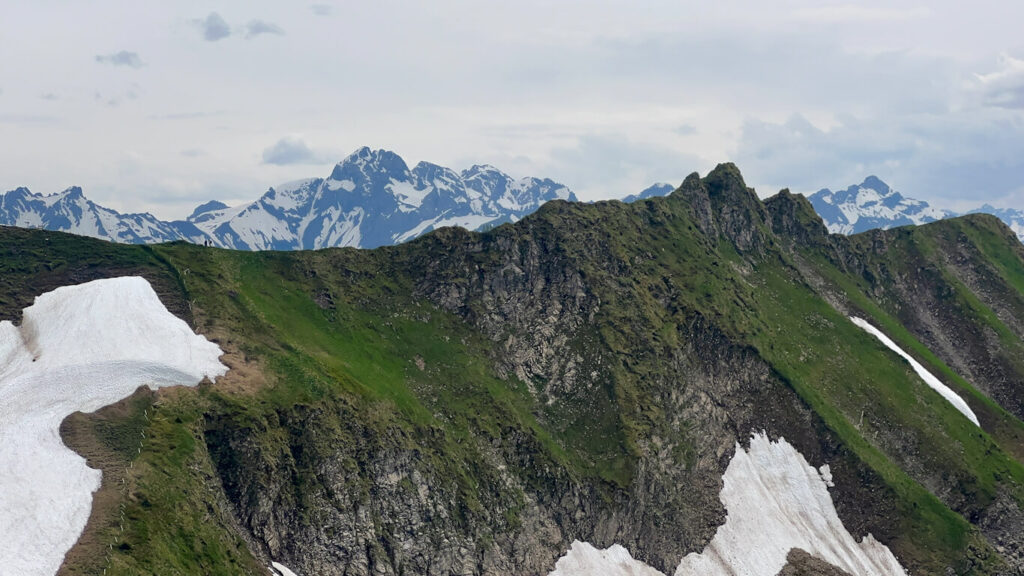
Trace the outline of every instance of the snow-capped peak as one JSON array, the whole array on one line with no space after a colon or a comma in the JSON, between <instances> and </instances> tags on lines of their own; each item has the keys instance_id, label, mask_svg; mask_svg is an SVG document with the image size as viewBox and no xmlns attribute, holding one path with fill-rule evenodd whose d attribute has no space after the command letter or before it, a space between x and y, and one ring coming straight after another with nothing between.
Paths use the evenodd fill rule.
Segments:
<instances>
[{"instance_id":1,"label":"snow-capped peak","mask_svg":"<svg viewBox=\"0 0 1024 576\"><path fill-rule=\"evenodd\" d=\"M833 191L827 188L818 191L808 198L831 232L847 234L856 233L875 228L888 228L905 225L917 225L945 218L953 214L948 211L932 207L926 202L905 197L879 178L873 175L867 177L861 184L850 186L844 190Z\"/></svg>"},{"instance_id":2,"label":"snow-capped peak","mask_svg":"<svg viewBox=\"0 0 1024 576\"><path fill-rule=\"evenodd\" d=\"M869 189L877 191L881 195L885 196L895 192L890 186L876 176L874 175L869 175L860 185L860 189Z\"/></svg>"},{"instance_id":3,"label":"snow-capped peak","mask_svg":"<svg viewBox=\"0 0 1024 576\"><path fill-rule=\"evenodd\" d=\"M861 184L848 187L844 190L833 191L826 188L814 193L808 199L832 233L851 234L877 228L885 229L906 225L917 225L959 215L951 211L934 207L925 201L905 197L877 176L868 176ZM999 209L985 203L982 207L966 212L992 214L1005 222L1020 239L1024 240L1024 211L1013 209Z\"/></svg>"},{"instance_id":4,"label":"snow-capped peak","mask_svg":"<svg viewBox=\"0 0 1024 576\"><path fill-rule=\"evenodd\" d=\"M362 147L351 154L335 166L330 179L342 180L334 176L357 171L365 175L372 173L384 173L392 175L396 173L408 172L408 167L402 158L393 152L381 149L374 150L367 147Z\"/></svg>"},{"instance_id":5,"label":"snow-capped peak","mask_svg":"<svg viewBox=\"0 0 1024 576\"><path fill-rule=\"evenodd\" d=\"M43 198L22 188L0 196L0 224L63 230L120 242L144 243L183 240L237 249L265 250L312 249L337 246L375 247L405 241L442 226L463 226L474 230L520 219L550 199L576 200L570 189L549 179L525 178L517 180L490 165L477 165L460 172L429 162L420 162L411 170L397 153L362 146L334 166L328 178L305 178L271 187L256 200L231 207L215 200L199 205L185 221L163 222L149 215L124 215L89 202L78 187Z\"/></svg>"},{"instance_id":6,"label":"snow-capped peak","mask_svg":"<svg viewBox=\"0 0 1024 576\"><path fill-rule=\"evenodd\" d=\"M197 207L186 220L193 221L202 214L217 210L222 210L229 207L221 201L211 200Z\"/></svg>"}]
</instances>

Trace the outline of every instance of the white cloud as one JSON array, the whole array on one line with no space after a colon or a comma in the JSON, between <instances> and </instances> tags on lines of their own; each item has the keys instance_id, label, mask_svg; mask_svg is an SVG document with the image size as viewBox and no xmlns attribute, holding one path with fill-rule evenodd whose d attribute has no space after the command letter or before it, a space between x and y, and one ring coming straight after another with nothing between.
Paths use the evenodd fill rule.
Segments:
<instances>
[{"instance_id":1,"label":"white cloud","mask_svg":"<svg viewBox=\"0 0 1024 576\"><path fill-rule=\"evenodd\" d=\"M869 6L850 3L846 4L831 4L811 6L797 9L792 14L795 19L800 20L821 23L857 23L922 19L932 15L932 10L923 6L919 6L907 8L897 8L886 6Z\"/></svg>"},{"instance_id":2,"label":"white cloud","mask_svg":"<svg viewBox=\"0 0 1024 576\"><path fill-rule=\"evenodd\" d=\"M654 182L667 182L678 184L691 172L700 168L707 168L704 161L692 154L677 152L666 146L634 141L622 133L604 133L580 136L573 145L555 148L552 152L549 173L536 176L548 176L568 185L584 200L615 198L638 193Z\"/></svg>"},{"instance_id":3,"label":"white cloud","mask_svg":"<svg viewBox=\"0 0 1024 576\"><path fill-rule=\"evenodd\" d=\"M280 139L272 145L263 150L262 155L263 164L282 165L322 164L330 161L330 156L314 150L300 137L296 136L287 136Z\"/></svg>"},{"instance_id":4,"label":"white cloud","mask_svg":"<svg viewBox=\"0 0 1024 576\"><path fill-rule=\"evenodd\" d=\"M975 75L985 104L998 107L1024 109L1024 60L1015 58L1007 54L1002 54L999 58L999 69L991 73Z\"/></svg>"},{"instance_id":5,"label":"white cloud","mask_svg":"<svg viewBox=\"0 0 1024 576\"><path fill-rule=\"evenodd\" d=\"M210 12L206 18L193 20L193 22L199 29L204 40L212 42L219 41L231 35L231 28L223 18L216 12Z\"/></svg>"},{"instance_id":6,"label":"white cloud","mask_svg":"<svg viewBox=\"0 0 1024 576\"><path fill-rule=\"evenodd\" d=\"M310 5L310 9L315 15L320 16L330 16L333 12L333 6L329 4L319 3Z\"/></svg>"},{"instance_id":7,"label":"white cloud","mask_svg":"<svg viewBox=\"0 0 1024 576\"><path fill-rule=\"evenodd\" d=\"M938 207L956 209L979 205L988 199L1003 198L1020 192L1024 172L1024 123L1009 118L1010 111L973 109L942 115L878 116L866 119L842 118L839 125L825 132L798 115L779 123L750 120L744 126L736 158L749 183L758 183L760 195L770 194L784 186L799 192L812 192L824 187L843 188L861 181L867 175L877 175L909 197L929 200Z\"/></svg>"},{"instance_id":8,"label":"white cloud","mask_svg":"<svg viewBox=\"0 0 1024 576\"><path fill-rule=\"evenodd\" d=\"M275 35L284 35L285 33L281 27L273 23L257 19L254 19L246 24L246 38L252 38L257 36L266 34Z\"/></svg>"},{"instance_id":9,"label":"white cloud","mask_svg":"<svg viewBox=\"0 0 1024 576\"><path fill-rule=\"evenodd\" d=\"M137 53L123 50L118 52L104 55L98 55L94 57L97 63L108 64L114 66L121 66L133 68L140 68L145 65Z\"/></svg>"}]
</instances>

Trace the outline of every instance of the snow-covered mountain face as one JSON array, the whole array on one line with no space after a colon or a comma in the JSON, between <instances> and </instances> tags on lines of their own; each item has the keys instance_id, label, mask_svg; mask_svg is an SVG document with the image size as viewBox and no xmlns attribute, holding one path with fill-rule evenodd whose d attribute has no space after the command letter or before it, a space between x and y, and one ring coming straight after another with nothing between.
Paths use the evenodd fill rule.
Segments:
<instances>
[{"instance_id":1,"label":"snow-covered mountain face","mask_svg":"<svg viewBox=\"0 0 1024 576\"><path fill-rule=\"evenodd\" d=\"M460 173L435 164L420 162L410 170L402 158L394 153L364 147L337 164L328 178L298 181L272 188L257 201L242 207L212 209L190 217L189 221L214 238L218 245L242 249L314 249L335 246L375 247L403 242L445 225L476 230L519 219L534 211L547 201L557 199L575 201L577 197L566 187L548 179L526 178L516 180L492 166L475 166Z\"/></svg>"},{"instance_id":2,"label":"snow-covered mountain face","mask_svg":"<svg viewBox=\"0 0 1024 576\"><path fill-rule=\"evenodd\" d=\"M676 186L666 183L657 183L650 186L637 194L631 194L623 198L622 201L628 203L649 198L668 195L676 189Z\"/></svg>"},{"instance_id":3,"label":"snow-covered mountain face","mask_svg":"<svg viewBox=\"0 0 1024 576\"><path fill-rule=\"evenodd\" d=\"M853 234L877 228L885 229L912 224L917 225L962 214L930 206L927 202L904 197L875 176L869 176L863 183L835 192L824 188L807 198L832 233ZM1024 240L1024 211L1013 209L999 209L987 204L964 213L986 213L998 217L1014 231L1018 237Z\"/></svg>"},{"instance_id":4,"label":"snow-covered mountain face","mask_svg":"<svg viewBox=\"0 0 1024 576\"><path fill-rule=\"evenodd\" d=\"M576 201L575 195L565 186L548 179L524 178L517 180L491 166L474 166L461 172L422 161L410 170L402 158L393 152L361 148L336 165L328 178L305 179L272 187L255 202L231 207L215 200L199 206L185 221L164 222L148 214L121 214L86 200L78 187L52 196L35 195L23 187L0 196L0 224L65 231L126 243L148 243L181 240L196 242L209 241L220 247L248 250L286 250L349 246L370 248L407 241L442 226L460 226L474 231L518 220L553 199Z\"/></svg>"},{"instance_id":5,"label":"snow-covered mountain face","mask_svg":"<svg viewBox=\"0 0 1024 576\"><path fill-rule=\"evenodd\" d=\"M926 202L904 197L875 176L869 176L860 184L849 187L845 190L834 192L826 188L811 195L808 199L821 217L830 231L834 233L851 234L877 228L885 229L906 225L918 225L953 216L952 212L932 207Z\"/></svg>"},{"instance_id":6,"label":"snow-covered mountain face","mask_svg":"<svg viewBox=\"0 0 1024 576\"><path fill-rule=\"evenodd\" d=\"M164 222L147 213L123 214L96 204L86 198L80 187L71 187L57 194L47 195L34 194L26 188L19 188L0 195L0 224L4 225L64 231L124 243L154 243L183 239L201 241L203 233L187 222Z\"/></svg>"}]
</instances>

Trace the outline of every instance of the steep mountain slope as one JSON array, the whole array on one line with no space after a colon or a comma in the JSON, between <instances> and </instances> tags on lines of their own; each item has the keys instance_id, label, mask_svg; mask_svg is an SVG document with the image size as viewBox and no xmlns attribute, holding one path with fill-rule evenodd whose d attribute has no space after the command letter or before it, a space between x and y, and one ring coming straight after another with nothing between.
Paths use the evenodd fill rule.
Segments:
<instances>
[{"instance_id":1,"label":"steep mountain slope","mask_svg":"<svg viewBox=\"0 0 1024 576\"><path fill-rule=\"evenodd\" d=\"M460 173L422 161L410 170L398 154L363 147L337 164L329 177L301 180L273 187L253 203L232 207L213 200L196 208L186 221L163 222L148 214L120 214L85 199L79 187L49 197L33 194L23 187L0 196L0 224L63 231L124 243L145 244L181 240L243 250L288 250L348 246L370 248L403 242L443 226L459 226L475 230L518 220L552 199L576 200L571 190L548 179L526 178L516 180L492 166L475 166Z\"/></svg>"},{"instance_id":2,"label":"steep mountain slope","mask_svg":"<svg viewBox=\"0 0 1024 576\"><path fill-rule=\"evenodd\" d=\"M199 229L187 222L164 222L147 213L133 214L121 214L113 210L100 206L85 198L80 187L72 187L60 193L46 196L32 193L27 188L18 188L0 195L0 225L56 230L118 242L136 244L156 243L177 240L201 241L205 236Z\"/></svg>"},{"instance_id":3,"label":"steep mountain slope","mask_svg":"<svg viewBox=\"0 0 1024 576\"><path fill-rule=\"evenodd\" d=\"M121 246L48 232L5 229L0 234L0 312L9 320L50 285L129 273L147 276L172 310L224 349L230 371L214 385L139 396L101 413L70 418L63 429L65 440L121 473L127 488L103 498L63 573L252 573L252 556L265 566L276 560L300 574L546 574L577 539L602 549L618 544L645 565L670 574L686 555L703 551L726 522L722 478L740 448L751 451L752 432L785 442L815 467L827 464L836 514L850 535L872 534L913 574L1011 574L1024 568L1024 430L1020 409L1024 315L1024 249L996 218L975 216L849 237L830 235L805 198L783 192L762 203L730 164L702 178L691 174L673 194L628 204L551 202L521 221L480 234L447 227L409 243L370 251L236 252L190 245ZM980 428L921 380L904 360L848 319L865 317L966 401ZM116 437L143 431L150 440L137 455L117 451ZM820 565L822 560L793 550L785 571ZM123 535L115 527L122 505L126 520Z\"/></svg>"}]
</instances>

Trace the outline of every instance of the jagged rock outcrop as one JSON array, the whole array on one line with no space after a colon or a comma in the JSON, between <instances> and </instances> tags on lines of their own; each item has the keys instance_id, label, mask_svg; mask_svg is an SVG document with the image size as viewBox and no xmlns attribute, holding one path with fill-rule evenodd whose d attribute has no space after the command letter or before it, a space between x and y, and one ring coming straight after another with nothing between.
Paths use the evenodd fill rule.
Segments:
<instances>
[{"instance_id":1,"label":"jagged rock outcrop","mask_svg":"<svg viewBox=\"0 0 1024 576\"><path fill-rule=\"evenodd\" d=\"M852 576L847 572L820 560L800 549L794 548L787 557L788 564L779 572L778 576Z\"/></svg>"},{"instance_id":2,"label":"jagged rock outcrop","mask_svg":"<svg viewBox=\"0 0 1024 576\"><path fill-rule=\"evenodd\" d=\"M777 194L764 200L764 205L769 215L770 226L775 236L783 242L788 241L800 246L805 246L819 245L827 240L829 233L822 220L815 212L811 204L804 196L797 194L792 194L787 188Z\"/></svg>"}]
</instances>

